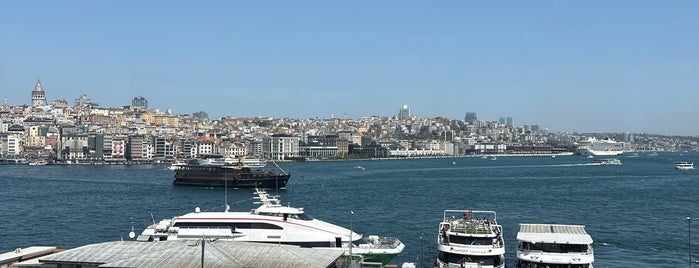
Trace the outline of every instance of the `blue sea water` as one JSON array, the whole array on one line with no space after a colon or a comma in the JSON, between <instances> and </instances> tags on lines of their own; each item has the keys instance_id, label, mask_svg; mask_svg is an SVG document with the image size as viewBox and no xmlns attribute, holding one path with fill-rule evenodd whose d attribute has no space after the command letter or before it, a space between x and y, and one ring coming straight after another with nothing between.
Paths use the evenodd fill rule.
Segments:
<instances>
[{"instance_id":1,"label":"blue sea water","mask_svg":"<svg viewBox=\"0 0 699 268\"><path fill-rule=\"evenodd\" d=\"M313 217L347 227L365 235L374 234L399 237L407 247L392 263L415 262L421 267L427 267L435 260L438 225L445 209L495 210L504 229L507 264L513 268L516 261L516 236L520 223L552 223L584 225L594 241L595 267L682 267L687 265L689 234L687 216L699 218L699 170L678 171L673 166L674 161L690 161L699 163L699 153L661 153L657 157L642 153L637 157L619 156L624 165L591 165L593 160L578 156L553 157L499 157L496 161L477 158L461 158L278 163L293 175L286 189L277 191L283 203L303 208ZM156 220L167 218L193 211L195 207L211 211L222 211L225 196L233 211L247 211L254 207L252 189L215 189L172 185L173 173L164 165L118 166L0 166L0 252L7 252L19 247L42 245L70 248L92 243L127 239L132 226L137 233L149 225L151 212ZM698 255L697 238L691 238L693 255ZM693 229L699 226L692 220Z\"/></svg>"}]
</instances>

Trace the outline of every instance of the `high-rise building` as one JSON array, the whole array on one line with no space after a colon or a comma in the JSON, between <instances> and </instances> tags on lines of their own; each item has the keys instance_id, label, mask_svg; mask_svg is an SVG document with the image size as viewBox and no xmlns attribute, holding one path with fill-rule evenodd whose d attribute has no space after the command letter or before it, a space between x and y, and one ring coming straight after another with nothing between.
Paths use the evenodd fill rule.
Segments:
<instances>
[{"instance_id":1,"label":"high-rise building","mask_svg":"<svg viewBox=\"0 0 699 268\"><path fill-rule=\"evenodd\" d=\"M503 125L509 126L513 126L513 118L509 116L505 117L499 117L499 118L498 122Z\"/></svg>"},{"instance_id":2,"label":"high-rise building","mask_svg":"<svg viewBox=\"0 0 699 268\"><path fill-rule=\"evenodd\" d=\"M410 118L410 110L408 107L408 105L403 105L399 111L398 116L398 118L399 120L408 119Z\"/></svg>"},{"instance_id":3,"label":"high-rise building","mask_svg":"<svg viewBox=\"0 0 699 268\"><path fill-rule=\"evenodd\" d=\"M209 117L208 118L208 113L204 112L205 111L201 111L199 112L194 112L192 115L192 117L199 119L208 119Z\"/></svg>"},{"instance_id":4,"label":"high-rise building","mask_svg":"<svg viewBox=\"0 0 699 268\"><path fill-rule=\"evenodd\" d=\"M474 122L478 120L475 112L468 112L465 114L465 118L464 121L467 122Z\"/></svg>"},{"instance_id":5,"label":"high-rise building","mask_svg":"<svg viewBox=\"0 0 699 268\"><path fill-rule=\"evenodd\" d=\"M45 93L44 89L42 87L40 80L37 80L37 82L35 86L35 88L32 92L32 107L36 107L43 106L47 105Z\"/></svg>"},{"instance_id":6,"label":"high-rise building","mask_svg":"<svg viewBox=\"0 0 699 268\"><path fill-rule=\"evenodd\" d=\"M0 113L8 113L10 112L10 108L8 104L7 99L4 99L2 107L0 111Z\"/></svg>"},{"instance_id":7,"label":"high-rise building","mask_svg":"<svg viewBox=\"0 0 699 268\"><path fill-rule=\"evenodd\" d=\"M134 97L132 101L132 107L134 108L138 108L143 110L147 110L148 108L148 102L144 97L140 96L138 97Z\"/></svg>"},{"instance_id":8,"label":"high-rise building","mask_svg":"<svg viewBox=\"0 0 699 268\"><path fill-rule=\"evenodd\" d=\"M95 105L91 100L92 99L88 98L86 94L82 94L77 98L75 100L75 106L78 106L83 107Z\"/></svg>"}]
</instances>

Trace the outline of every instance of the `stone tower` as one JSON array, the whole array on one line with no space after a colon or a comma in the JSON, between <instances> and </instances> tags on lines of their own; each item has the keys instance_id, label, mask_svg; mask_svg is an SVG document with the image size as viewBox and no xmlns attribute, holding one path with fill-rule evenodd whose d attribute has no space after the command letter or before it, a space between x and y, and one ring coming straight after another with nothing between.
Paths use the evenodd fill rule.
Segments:
<instances>
[{"instance_id":1,"label":"stone tower","mask_svg":"<svg viewBox=\"0 0 699 268\"><path fill-rule=\"evenodd\" d=\"M32 92L32 102L31 106L34 107L43 106L47 105L44 88L42 88L40 80L37 80L37 82L35 86L35 88Z\"/></svg>"}]
</instances>

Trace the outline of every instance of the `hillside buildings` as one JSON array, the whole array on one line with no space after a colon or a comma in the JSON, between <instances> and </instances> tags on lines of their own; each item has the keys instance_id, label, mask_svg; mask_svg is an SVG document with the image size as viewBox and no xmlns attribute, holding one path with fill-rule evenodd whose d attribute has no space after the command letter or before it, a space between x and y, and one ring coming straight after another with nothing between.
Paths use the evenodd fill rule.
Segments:
<instances>
[{"instance_id":1,"label":"hillside buildings","mask_svg":"<svg viewBox=\"0 0 699 268\"><path fill-rule=\"evenodd\" d=\"M46 92L38 80L31 92L31 105L10 105L6 99L0 109L0 158L53 159L61 161L120 163L146 163L171 160L177 158L192 158L204 154L222 154L232 157L250 157L280 160L445 156L493 154L537 154L570 151L575 142L591 135L553 134L537 125L516 126L511 117L503 117L496 121L479 121L475 112L467 112L463 120L443 118L421 118L412 114L407 105L403 105L395 116L380 117L312 119L239 118L227 117L210 120L205 112L201 111L188 115L177 115L149 108L147 99L141 96L132 98L131 104L120 107L102 107L83 94L71 105L63 99L57 99L47 104ZM672 141L659 138L625 134L609 137L626 142L627 149L662 150L674 149L689 150L697 148L697 140L686 140L671 146ZM633 146L634 141L644 141L643 145Z\"/></svg>"}]
</instances>

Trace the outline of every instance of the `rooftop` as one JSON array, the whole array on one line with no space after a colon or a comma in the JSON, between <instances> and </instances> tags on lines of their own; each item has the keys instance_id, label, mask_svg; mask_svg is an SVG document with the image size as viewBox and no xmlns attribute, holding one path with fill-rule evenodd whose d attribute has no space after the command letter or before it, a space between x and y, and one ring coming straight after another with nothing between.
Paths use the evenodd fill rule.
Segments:
<instances>
[{"instance_id":1,"label":"rooftop","mask_svg":"<svg viewBox=\"0 0 699 268\"><path fill-rule=\"evenodd\" d=\"M520 224L520 230L517 235L517 240L535 243L546 243L569 244L592 244L593 241L590 235L586 233L584 225L571 225L549 224Z\"/></svg>"},{"instance_id":2,"label":"rooftop","mask_svg":"<svg viewBox=\"0 0 699 268\"><path fill-rule=\"evenodd\" d=\"M39 258L40 262L46 264L79 264L87 267L199 267L202 260L202 245L200 240L173 240L153 242L123 241L109 242L88 245ZM329 249L319 249L303 248L295 246L217 240L215 241L207 241L204 246L204 259L205 267L259 267L282 268L323 268L332 266L343 253L343 251Z\"/></svg>"}]
</instances>

